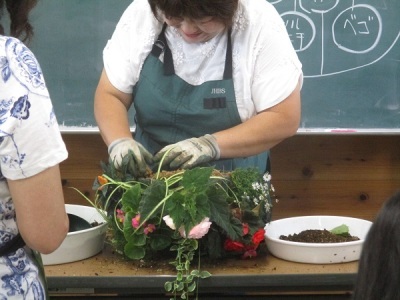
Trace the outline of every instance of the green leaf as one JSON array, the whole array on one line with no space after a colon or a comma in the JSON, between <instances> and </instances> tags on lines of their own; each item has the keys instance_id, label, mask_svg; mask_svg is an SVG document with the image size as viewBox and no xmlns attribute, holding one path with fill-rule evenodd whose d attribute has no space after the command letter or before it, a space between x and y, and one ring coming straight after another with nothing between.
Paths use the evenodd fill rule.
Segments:
<instances>
[{"instance_id":1,"label":"green leaf","mask_svg":"<svg viewBox=\"0 0 400 300\"><path fill-rule=\"evenodd\" d=\"M178 193L174 193L168 200L166 204L166 210L167 212L173 220L176 227L177 228L179 228L184 224L187 217L184 205L184 197L182 194Z\"/></svg>"},{"instance_id":2,"label":"green leaf","mask_svg":"<svg viewBox=\"0 0 400 300\"><path fill-rule=\"evenodd\" d=\"M177 281L182 281L183 277L182 272L181 271L183 270L178 270L183 268L177 268L178 272L177 273Z\"/></svg>"},{"instance_id":3,"label":"green leaf","mask_svg":"<svg viewBox=\"0 0 400 300\"><path fill-rule=\"evenodd\" d=\"M158 204L163 200L166 195L166 185L165 181L159 180L154 180L151 185L144 190L140 204L139 208L141 215L141 220L145 220L153 215L161 213L161 207L153 211Z\"/></svg>"},{"instance_id":4,"label":"green leaf","mask_svg":"<svg viewBox=\"0 0 400 300\"><path fill-rule=\"evenodd\" d=\"M191 262L192 261L189 260L185 261L184 266L185 270L189 270L190 268Z\"/></svg>"},{"instance_id":5,"label":"green leaf","mask_svg":"<svg viewBox=\"0 0 400 300\"><path fill-rule=\"evenodd\" d=\"M218 259L222 257L223 256L221 236L219 232L215 230L212 230L214 226L213 225L208 233L204 238L206 242L206 249L210 258L214 259Z\"/></svg>"},{"instance_id":6,"label":"green leaf","mask_svg":"<svg viewBox=\"0 0 400 300\"><path fill-rule=\"evenodd\" d=\"M210 208L209 199L206 193L204 192L200 192L202 193L196 194L194 200L194 204L192 213L192 217L196 224L195 225L202 221L205 217L209 217L210 215Z\"/></svg>"},{"instance_id":7,"label":"green leaf","mask_svg":"<svg viewBox=\"0 0 400 300\"><path fill-rule=\"evenodd\" d=\"M193 292L196 288L196 282L192 282L188 287L188 289L187 287L188 292Z\"/></svg>"},{"instance_id":8,"label":"green leaf","mask_svg":"<svg viewBox=\"0 0 400 300\"><path fill-rule=\"evenodd\" d=\"M141 234L135 234L134 232L134 228L130 227L132 228L126 229L124 229L124 234L126 241L136 246L144 246L146 243L146 237L143 233Z\"/></svg>"},{"instance_id":9,"label":"green leaf","mask_svg":"<svg viewBox=\"0 0 400 300\"><path fill-rule=\"evenodd\" d=\"M210 177L212 173L213 169L212 167L197 167L192 169L191 169L184 172L182 180L182 186L183 186L185 190L189 190L193 191L194 190L203 191L208 188L210 181Z\"/></svg>"},{"instance_id":10,"label":"green leaf","mask_svg":"<svg viewBox=\"0 0 400 300\"><path fill-rule=\"evenodd\" d=\"M201 271L199 276L201 276L199 277L203 279L206 278L210 277L213 275L207 271Z\"/></svg>"},{"instance_id":11,"label":"green leaf","mask_svg":"<svg viewBox=\"0 0 400 300\"><path fill-rule=\"evenodd\" d=\"M343 224L341 225L336 227L330 230L331 233L338 235L348 235L349 233L349 227L347 225Z\"/></svg>"},{"instance_id":12,"label":"green leaf","mask_svg":"<svg viewBox=\"0 0 400 300\"><path fill-rule=\"evenodd\" d=\"M165 281L164 287L167 292L171 292L173 289L173 283L168 281L166 283Z\"/></svg>"},{"instance_id":13,"label":"green leaf","mask_svg":"<svg viewBox=\"0 0 400 300\"><path fill-rule=\"evenodd\" d=\"M165 249L170 246L172 241L170 237L171 236L161 234L153 233L152 232L150 239L150 246L153 250L157 251Z\"/></svg>"},{"instance_id":14,"label":"green leaf","mask_svg":"<svg viewBox=\"0 0 400 300\"><path fill-rule=\"evenodd\" d=\"M206 217L210 217L210 206L208 198L204 191L196 193L194 192L190 194L185 194L184 203L185 204L183 207L185 212L183 216L184 216L184 222L183 224L186 232L189 232L194 226L198 224Z\"/></svg>"},{"instance_id":15,"label":"green leaf","mask_svg":"<svg viewBox=\"0 0 400 300\"><path fill-rule=\"evenodd\" d=\"M144 258L145 254L145 250L143 247L139 247L135 245L132 243L129 242L125 245L124 250L125 255L131 259L136 260Z\"/></svg>"},{"instance_id":16,"label":"green leaf","mask_svg":"<svg viewBox=\"0 0 400 300\"><path fill-rule=\"evenodd\" d=\"M242 211L242 223L246 223L249 225L250 229L250 234L254 234L258 229L263 227L265 226L264 224L258 216L252 211Z\"/></svg>"},{"instance_id":17,"label":"green leaf","mask_svg":"<svg viewBox=\"0 0 400 300\"><path fill-rule=\"evenodd\" d=\"M124 176L125 181L127 181L131 178L137 178L139 174L138 174L136 170L137 170L136 165L137 165L134 153L132 150L129 150L127 154L122 158L121 165L120 164L121 173L125 175Z\"/></svg>"},{"instance_id":18,"label":"green leaf","mask_svg":"<svg viewBox=\"0 0 400 300\"><path fill-rule=\"evenodd\" d=\"M254 168L236 168L231 174L231 179L234 184L234 190L239 196L244 194L244 193L250 196L254 194L253 183L258 182L259 182L262 177L258 169Z\"/></svg>"},{"instance_id":19,"label":"green leaf","mask_svg":"<svg viewBox=\"0 0 400 300\"><path fill-rule=\"evenodd\" d=\"M139 205L141 197L141 186L140 184L136 184L133 186L123 194L122 199L122 210L126 213L132 211L137 212L139 209Z\"/></svg>"},{"instance_id":20,"label":"green leaf","mask_svg":"<svg viewBox=\"0 0 400 300\"><path fill-rule=\"evenodd\" d=\"M210 219L223 229L230 238L234 240L240 239L242 232L242 224L231 218L231 210L230 210L226 200L227 196L224 192L219 189L212 188L208 193L210 208Z\"/></svg>"},{"instance_id":21,"label":"green leaf","mask_svg":"<svg viewBox=\"0 0 400 300\"><path fill-rule=\"evenodd\" d=\"M178 245L174 245L172 246L171 246L170 250L173 251L177 251L179 247Z\"/></svg>"}]
</instances>

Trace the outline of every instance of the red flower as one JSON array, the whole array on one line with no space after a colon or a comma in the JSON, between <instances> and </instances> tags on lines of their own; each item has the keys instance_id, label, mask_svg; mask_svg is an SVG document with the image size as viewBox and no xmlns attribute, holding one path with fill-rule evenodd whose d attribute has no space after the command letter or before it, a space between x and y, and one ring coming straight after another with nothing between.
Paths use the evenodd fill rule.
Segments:
<instances>
[{"instance_id":1,"label":"red flower","mask_svg":"<svg viewBox=\"0 0 400 300\"><path fill-rule=\"evenodd\" d=\"M260 229L254 233L253 238L252 236L252 241L255 246L257 247L260 243L261 242L265 239L265 230L262 228Z\"/></svg>"},{"instance_id":2,"label":"red flower","mask_svg":"<svg viewBox=\"0 0 400 300\"><path fill-rule=\"evenodd\" d=\"M230 239L226 239L224 243L224 248L226 251L241 252L243 251L245 247L244 244L239 242L233 241Z\"/></svg>"},{"instance_id":3,"label":"red flower","mask_svg":"<svg viewBox=\"0 0 400 300\"><path fill-rule=\"evenodd\" d=\"M265 230L262 228L255 232L252 238L251 244L247 245L244 245L243 243L231 240L232 239L226 239L224 243L224 249L227 251L231 251L241 253L243 253L242 258L249 258L257 256L257 254L256 250L261 242L264 240L265 236ZM248 234L249 228L247 224L243 224L243 229L244 235Z\"/></svg>"}]
</instances>

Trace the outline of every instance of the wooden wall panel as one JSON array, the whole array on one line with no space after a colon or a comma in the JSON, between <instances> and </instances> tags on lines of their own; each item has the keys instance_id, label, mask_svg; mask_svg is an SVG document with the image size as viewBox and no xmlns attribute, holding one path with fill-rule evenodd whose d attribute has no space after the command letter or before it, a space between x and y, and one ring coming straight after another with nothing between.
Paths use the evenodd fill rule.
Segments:
<instances>
[{"instance_id":1,"label":"wooden wall panel","mask_svg":"<svg viewBox=\"0 0 400 300\"><path fill-rule=\"evenodd\" d=\"M372 220L383 202L391 195L400 188L400 136L392 135L296 135L273 148L271 152L272 168L272 180L279 202L274 205L273 219L302 215L317 215L322 214L352 216ZM92 185L95 177L101 173L100 161L107 161L107 149L98 133L88 134L78 134L64 133L63 137L69 152L69 158L61 164L61 171L66 202L76 204L89 204L72 187L76 188L93 200Z\"/></svg>"},{"instance_id":2,"label":"wooden wall panel","mask_svg":"<svg viewBox=\"0 0 400 300\"><path fill-rule=\"evenodd\" d=\"M279 203L275 205L273 219L298 215L336 214L363 218L371 220L375 217L377 211L386 199L400 188L400 136L394 135L298 135L282 142L271 151L272 169L272 181L275 187Z\"/></svg>"},{"instance_id":3,"label":"wooden wall panel","mask_svg":"<svg viewBox=\"0 0 400 300\"><path fill-rule=\"evenodd\" d=\"M348 180L350 181L314 181L310 182L298 181L274 181L274 185L278 202L274 204L273 219L278 219L288 217L306 215L335 215L355 217L371 220L375 217L376 213L382 204L397 188L395 181Z\"/></svg>"},{"instance_id":4,"label":"wooden wall panel","mask_svg":"<svg viewBox=\"0 0 400 300\"><path fill-rule=\"evenodd\" d=\"M100 162L108 159L107 149L100 135L101 134L63 134L63 138L69 153L68 159L60 164L61 175L63 183L63 187L65 202L71 204L76 204L89 205L85 199L75 190L71 188L77 189L93 200L94 193L92 190L92 185L96 176L101 174Z\"/></svg>"},{"instance_id":5,"label":"wooden wall panel","mask_svg":"<svg viewBox=\"0 0 400 300\"><path fill-rule=\"evenodd\" d=\"M356 179L361 180L377 180L396 179L400 180L400 136L390 135L366 135L362 136L356 135L298 135L284 141L272 149L271 157L272 163L272 173L274 178L288 180L352 180Z\"/></svg>"},{"instance_id":6,"label":"wooden wall panel","mask_svg":"<svg viewBox=\"0 0 400 300\"><path fill-rule=\"evenodd\" d=\"M63 138L69 153L68 159L60 165L61 171L64 179L72 178L75 179L87 179L101 172L100 165L100 161L107 161L107 149L100 135L101 134L63 134Z\"/></svg>"}]
</instances>

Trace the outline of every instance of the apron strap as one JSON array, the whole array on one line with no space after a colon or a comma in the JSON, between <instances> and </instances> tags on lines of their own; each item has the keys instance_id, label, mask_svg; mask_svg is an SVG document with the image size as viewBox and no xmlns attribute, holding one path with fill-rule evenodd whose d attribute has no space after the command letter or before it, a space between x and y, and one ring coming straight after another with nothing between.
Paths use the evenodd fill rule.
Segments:
<instances>
[{"instance_id":1,"label":"apron strap","mask_svg":"<svg viewBox=\"0 0 400 300\"><path fill-rule=\"evenodd\" d=\"M233 75L232 66L232 52L231 33L231 29L229 29L228 34L228 39L227 46L225 63L223 79L225 80L230 79L232 79Z\"/></svg>"},{"instance_id":2,"label":"apron strap","mask_svg":"<svg viewBox=\"0 0 400 300\"><path fill-rule=\"evenodd\" d=\"M168 24L164 23L162 30L153 46L151 53L153 55L157 57L159 57L163 51L164 53L164 75L168 76L170 75L174 75L175 73L173 62L172 54L170 49L168 46L165 34L165 32L167 25Z\"/></svg>"}]
</instances>

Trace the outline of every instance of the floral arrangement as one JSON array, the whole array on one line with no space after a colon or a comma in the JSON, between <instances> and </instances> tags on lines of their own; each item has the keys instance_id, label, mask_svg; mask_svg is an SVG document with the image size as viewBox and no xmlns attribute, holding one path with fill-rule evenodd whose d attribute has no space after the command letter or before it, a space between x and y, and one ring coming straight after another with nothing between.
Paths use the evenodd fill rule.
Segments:
<instances>
[{"instance_id":1,"label":"floral arrangement","mask_svg":"<svg viewBox=\"0 0 400 300\"><path fill-rule=\"evenodd\" d=\"M257 169L237 169L231 172L221 172L211 167L196 167L190 170L162 171L160 166L155 173L149 171L145 178L134 178L130 169L133 157L129 155L124 158L121 168L116 169L112 163L102 163L103 174L96 178L93 187L96 192L96 197L92 205L105 212L111 229L111 242L118 252L133 260L147 259L167 252L175 254L170 263L175 267L177 274L175 281L165 283L165 289L172 294L174 298L189 299L189 295L196 290L198 279L212 276L209 272L200 270L200 264L193 268L192 263L195 257L201 258L205 256L211 259L217 259L230 256L249 258L257 256L260 244L264 239L264 228L271 216L273 190L270 174L260 174Z\"/></svg>"}]
</instances>

